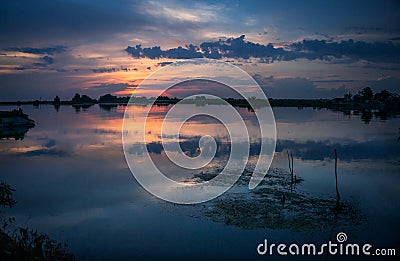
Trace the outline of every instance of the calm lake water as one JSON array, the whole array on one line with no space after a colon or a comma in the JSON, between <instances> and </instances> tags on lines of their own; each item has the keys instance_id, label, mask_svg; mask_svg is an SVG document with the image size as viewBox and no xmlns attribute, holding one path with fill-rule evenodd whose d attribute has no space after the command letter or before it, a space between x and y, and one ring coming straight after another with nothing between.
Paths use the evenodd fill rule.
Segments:
<instances>
[{"instance_id":1,"label":"calm lake water","mask_svg":"<svg viewBox=\"0 0 400 261\"><path fill-rule=\"evenodd\" d=\"M294 189L300 193L318 198L335 197L334 148L338 153L338 175L341 200L356 210L354 215L343 222L332 224L317 219L314 227L282 226L275 229L269 222L253 227L238 215L237 221L221 222L221 214L206 212L222 199L220 197L206 204L194 206L183 206L171 204L158 199L147 192L138 184L128 168L122 148L121 129L125 106L103 109L96 105L89 108L77 110L70 106L63 106L57 111L51 106L22 106L23 111L36 121L36 126L28 131L23 140L0 140L0 180L4 180L16 190L14 196L18 203L8 213L16 218L16 225L33 228L69 245L69 250L81 260L169 258L180 260L226 259L235 260L265 260L273 257L257 255L256 248L266 237L270 243L323 243L335 239L338 232L342 231L347 234L349 242L367 242L382 248L397 248L400 244L400 147L399 134L400 118L381 119L374 117L369 120L355 113L351 115L325 110L286 108L273 108L276 120L278 140L272 168L283 173L288 171L287 149L293 152L295 174L303 180ZM219 147L216 158L208 172L223 164L229 151L226 139L226 130L210 119L197 118L192 120L183 130L182 149L189 155L196 155L199 136L211 133L216 134ZM171 179L189 179L197 173L180 171L170 167L158 142L159 134L156 127L149 134L147 147L159 167L169 171ZM166 107L158 107L148 121L155 126L159 126ZM239 111L251 127L255 121L253 113L242 107ZM252 140L253 149L250 154L251 158L257 156L257 133ZM222 198L238 197L234 189ZM140 117L144 107L137 106L133 108ZM140 154L139 147L132 146L132 153ZM327 256L318 256L315 260L326 260ZM2 106L0 110L9 110L12 106ZM195 109L195 105L188 104L188 109ZM327 260L343 258L330 256Z\"/></svg>"}]
</instances>

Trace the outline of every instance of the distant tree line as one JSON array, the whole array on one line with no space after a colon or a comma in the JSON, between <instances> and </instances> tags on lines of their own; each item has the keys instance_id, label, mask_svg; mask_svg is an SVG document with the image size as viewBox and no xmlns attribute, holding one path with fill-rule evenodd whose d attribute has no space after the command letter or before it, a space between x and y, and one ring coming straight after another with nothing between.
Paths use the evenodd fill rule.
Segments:
<instances>
[{"instance_id":1,"label":"distant tree line","mask_svg":"<svg viewBox=\"0 0 400 261\"><path fill-rule=\"evenodd\" d=\"M356 94L352 96L351 92L344 95L344 100L346 101L363 102L376 101L381 102L386 104L389 103L399 102L400 101L400 97L397 93L392 93L387 90L386 89L376 93L372 92L374 91L369 87L365 87Z\"/></svg>"},{"instance_id":2,"label":"distant tree line","mask_svg":"<svg viewBox=\"0 0 400 261\"><path fill-rule=\"evenodd\" d=\"M77 92L70 101L61 101L59 97L57 96L54 98L53 103L54 105L65 104L79 105L88 104L94 104L98 103L103 104L109 104L107 103L114 104L127 104L130 98L129 96L125 97L119 97L109 94L104 95L99 97L99 99L97 100L88 96L89 95L81 95Z\"/></svg>"},{"instance_id":3,"label":"distant tree line","mask_svg":"<svg viewBox=\"0 0 400 261\"><path fill-rule=\"evenodd\" d=\"M350 93L344 94L343 98L336 98L331 100L323 99L319 99L319 101L323 101L328 103L333 101L348 102L378 102L386 104L396 103L400 103L400 96L396 93L392 93L387 90L383 90L379 92L374 93L370 87L365 87L354 95ZM110 94L106 94L102 96L100 96L98 100L92 98L87 95L81 95L77 92L70 101L61 101L57 95L54 99L53 102L54 105L66 104L94 104L98 103L103 104L125 104L129 102L130 98L129 96L123 97L118 97ZM157 103L176 103L182 99L174 97L162 96L157 97L153 97L149 98L143 97L134 97L133 99L137 101L141 101L145 102L154 101ZM234 104L241 104L245 101L242 99L226 98L224 100ZM204 96L196 97L196 101L209 100ZM270 99L270 101L275 100L295 100L304 101L304 99Z\"/></svg>"}]
</instances>

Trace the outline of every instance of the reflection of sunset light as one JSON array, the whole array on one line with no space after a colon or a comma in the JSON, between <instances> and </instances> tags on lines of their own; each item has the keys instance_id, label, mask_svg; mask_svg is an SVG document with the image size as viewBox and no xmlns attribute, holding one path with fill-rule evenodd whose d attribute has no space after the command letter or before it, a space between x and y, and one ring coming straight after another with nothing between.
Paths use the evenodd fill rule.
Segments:
<instances>
[{"instance_id":1,"label":"reflection of sunset light","mask_svg":"<svg viewBox=\"0 0 400 261\"><path fill-rule=\"evenodd\" d=\"M94 127L98 128L102 130L111 131L117 133L121 133L122 119L123 121L122 116L121 118L106 119L105 121L103 118L100 122L99 120L95 118L91 119L87 122L87 127L90 128L94 128ZM86 125L85 123L84 127Z\"/></svg>"},{"instance_id":2,"label":"reflection of sunset light","mask_svg":"<svg viewBox=\"0 0 400 261\"><path fill-rule=\"evenodd\" d=\"M149 115L145 118L145 112L150 108L147 106L131 106L127 107L127 115L135 118L135 121L130 121L126 122L129 135L133 135L129 139L134 142L141 143L143 142L143 138L136 135L136 134L141 132L142 127L141 122L146 121L145 130L145 139L146 143L159 142L161 141L161 130L167 113L171 108L171 106L155 106L150 109ZM215 119L211 121L206 115L205 118L199 118L195 117L187 121L183 124L179 134L183 137L196 137L210 135L214 137L218 137L220 141L226 141L230 140L229 135L226 131L225 127ZM254 112L250 112L246 108L239 109L239 112L245 119L252 137L256 140L259 139L258 125L254 125L254 123L250 120L255 117ZM163 134L166 138L163 140L175 141L176 133L170 133L165 129ZM192 110L196 111L197 109L195 105L185 105L186 110ZM180 123L180 119L169 119L173 121L175 120ZM220 107L216 106L215 109L225 109Z\"/></svg>"}]
</instances>

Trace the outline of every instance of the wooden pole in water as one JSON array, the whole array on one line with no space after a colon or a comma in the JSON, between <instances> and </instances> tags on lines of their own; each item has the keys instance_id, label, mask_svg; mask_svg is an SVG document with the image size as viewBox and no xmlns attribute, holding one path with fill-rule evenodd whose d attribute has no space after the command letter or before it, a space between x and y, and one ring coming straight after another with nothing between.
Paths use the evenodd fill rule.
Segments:
<instances>
[{"instance_id":1,"label":"wooden pole in water","mask_svg":"<svg viewBox=\"0 0 400 261\"><path fill-rule=\"evenodd\" d=\"M294 170L293 157L292 152L290 152L291 156L291 181L293 184L294 180Z\"/></svg>"},{"instance_id":2,"label":"wooden pole in water","mask_svg":"<svg viewBox=\"0 0 400 261\"><path fill-rule=\"evenodd\" d=\"M291 176L291 182L293 182L293 177L294 179L293 175L294 171L293 170L293 157L292 152L288 150L287 152L288 158L289 169Z\"/></svg>"},{"instance_id":3,"label":"wooden pole in water","mask_svg":"<svg viewBox=\"0 0 400 261\"><path fill-rule=\"evenodd\" d=\"M336 185L336 189L337 205L338 208L339 204L340 196L339 192L338 187L338 182L337 167L337 159L338 161L337 155L337 151L338 150L334 149L335 157L335 173Z\"/></svg>"},{"instance_id":4,"label":"wooden pole in water","mask_svg":"<svg viewBox=\"0 0 400 261\"><path fill-rule=\"evenodd\" d=\"M290 190L292 193L293 189L294 178L293 161L293 157L292 152L288 150L287 152L288 158L289 169L291 177Z\"/></svg>"}]
</instances>

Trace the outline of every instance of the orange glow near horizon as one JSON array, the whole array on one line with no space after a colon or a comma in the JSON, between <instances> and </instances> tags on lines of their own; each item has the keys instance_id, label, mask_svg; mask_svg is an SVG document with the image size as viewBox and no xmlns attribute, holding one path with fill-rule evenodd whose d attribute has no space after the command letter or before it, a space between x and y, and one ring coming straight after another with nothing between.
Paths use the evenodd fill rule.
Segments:
<instances>
[{"instance_id":1,"label":"orange glow near horizon","mask_svg":"<svg viewBox=\"0 0 400 261\"><path fill-rule=\"evenodd\" d=\"M105 64L107 65L98 66L98 68L109 69L116 69L116 71L96 73L91 69L86 69L86 71L77 75L70 75L66 77L82 80L80 84L81 88L88 90L100 85L115 84L127 84L127 89L110 92L114 95L126 96L127 95L143 95L145 94L135 88L137 86L147 77L152 73L161 68L160 62L171 61L170 59L164 59L154 60L146 58L135 59L129 58L121 59L117 61L113 60L113 63Z\"/></svg>"}]
</instances>

